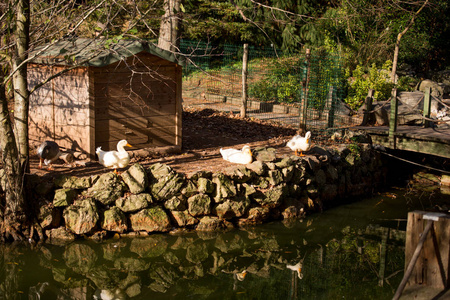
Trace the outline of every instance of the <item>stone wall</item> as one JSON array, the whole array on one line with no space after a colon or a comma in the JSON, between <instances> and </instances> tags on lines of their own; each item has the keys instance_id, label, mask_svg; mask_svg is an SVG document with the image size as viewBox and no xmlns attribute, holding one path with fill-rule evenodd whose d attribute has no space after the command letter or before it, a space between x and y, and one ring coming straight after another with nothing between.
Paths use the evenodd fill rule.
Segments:
<instances>
[{"instance_id":1,"label":"stone wall","mask_svg":"<svg viewBox=\"0 0 450 300\"><path fill-rule=\"evenodd\" d=\"M36 232L42 238L52 241L63 239L74 239L81 236L99 238L117 235L146 235L153 232L166 232L183 229L191 229L199 231L210 231L238 227L252 226L273 220L290 220L303 217L307 213L316 211L339 204L343 200L358 196L369 195L378 188L384 186L387 171L382 162L380 155L367 144L353 144L333 149L314 147L305 157L287 156L278 159L273 148L254 149L255 162L247 165L235 165L219 173L199 172L187 176L176 172L169 166L158 163L146 168L138 164L132 165L119 176L113 172L87 177L62 176L52 179L46 179L33 174L27 180L27 186L36 201L38 219L41 229Z\"/></svg>"}]
</instances>

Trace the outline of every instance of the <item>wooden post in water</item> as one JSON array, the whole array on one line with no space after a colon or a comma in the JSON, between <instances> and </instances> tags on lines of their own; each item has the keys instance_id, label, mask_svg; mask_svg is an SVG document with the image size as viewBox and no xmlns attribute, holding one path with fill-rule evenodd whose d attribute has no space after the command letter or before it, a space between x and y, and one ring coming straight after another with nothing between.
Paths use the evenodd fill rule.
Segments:
<instances>
[{"instance_id":1,"label":"wooden post in water","mask_svg":"<svg viewBox=\"0 0 450 300\"><path fill-rule=\"evenodd\" d=\"M428 86L425 90L424 98L423 115L424 118L430 118L431 104L431 88L429 87ZM430 127L431 122L428 120L424 119L424 126L425 128Z\"/></svg>"},{"instance_id":2,"label":"wooden post in water","mask_svg":"<svg viewBox=\"0 0 450 300\"><path fill-rule=\"evenodd\" d=\"M247 71L248 65L248 55L249 51L248 48L248 44L244 44L243 49L243 56L242 77L242 103L240 109L240 116L243 118L247 117L246 116L247 102L248 95L247 97L247 91L248 87L247 82L248 69Z\"/></svg>"},{"instance_id":3,"label":"wooden post in water","mask_svg":"<svg viewBox=\"0 0 450 300\"><path fill-rule=\"evenodd\" d=\"M366 107L364 111L363 122L362 120L361 126L365 126L368 123L370 115L372 108L373 97L374 91L373 89L369 89L368 94L365 100L365 103Z\"/></svg>"},{"instance_id":4,"label":"wooden post in water","mask_svg":"<svg viewBox=\"0 0 450 300\"><path fill-rule=\"evenodd\" d=\"M449 256L450 250L450 216L443 213L436 213L420 211L413 211L408 214L407 232L405 252L405 274L402 281L399 286L393 299L399 299L407 283L411 286L420 285L444 290L450 288L450 265L449 267L450 260Z\"/></svg>"}]
</instances>

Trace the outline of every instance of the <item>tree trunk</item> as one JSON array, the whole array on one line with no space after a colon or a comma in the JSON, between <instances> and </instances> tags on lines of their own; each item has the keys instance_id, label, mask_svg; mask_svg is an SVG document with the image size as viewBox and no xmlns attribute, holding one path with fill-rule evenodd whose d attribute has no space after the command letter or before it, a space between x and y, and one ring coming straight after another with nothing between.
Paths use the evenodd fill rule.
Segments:
<instances>
[{"instance_id":1,"label":"tree trunk","mask_svg":"<svg viewBox=\"0 0 450 300\"><path fill-rule=\"evenodd\" d=\"M16 19L16 54L13 60L13 66L12 70L16 71L13 76L14 98L15 103L14 114L16 139L20 162L25 171L29 171L28 161L29 157L28 132L28 121L29 99L29 94L27 84L27 65L23 63L27 58L28 54L29 42L30 7L29 0L20 0L17 2Z\"/></svg>"},{"instance_id":2,"label":"tree trunk","mask_svg":"<svg viewBox=\"0 0 450 300\"><path fill-rule=\"evenodd\" d=\"M392 70L390 79L392 83L396 84L396 75L398 60L399 49L400 43L402 37L409 29L414 23L417 16L428 3L429 0L425 0L421 7L418 10L412 17L409 23L403 31L398 34L395 46Z\"/></svg>"},{"instance_id":3,"label":"tree trunk","mask_svg":"<svg viewBox=\"0 0 450 300\"><path fill-rule=\"evenodd\" d=\"M16 49L12 61L14 100L14 116L15 124L14 131L9 112L5 91L4 73L0 73L0 117L2 121L0 125L0 140L2 148L2 157L3 169L1 175L1 179L2 187L5 193L5 203L2 213L3 221L1 231L6 239L19 240L23 240L26 229L26 205L24 189L24 179L25 171L29 170L28 123L29 94L27 86L27 69L25 61L27 57L29 41L30 4L29 0L18 0L15 7L16 15L16 28L15 32L16 42Z\"/></svg>"},{"instance_id":4,"label":"tree trunk","mask_svg":"<svg viewBox=\"0 0 450 300\"><path fill-rule=\"evenodd\" d=\"M165 13L161 20L159 36L158 45L161 48L173 52L178 50L179 44L179 32L180 8L181 0L164 0L164 9Z\"/></svg>"},{"instance_id":5,"label":"tree trunk","mask_svg":"<svg viewBox=\"0 0 450 300\"><path fill-rule=\"evenodd\" d=\"M0 76L0 117L3 121L0 124L0 140L2 148L2 158L3 168L0 173L2 186L5 192L5 206L2 212L3 220L1 234L5 234L6 238L16 240L20 240L24 237L21 234L22 231L20 227L25 224L25 204L23 188L23 170L20 163L18 151L16 146L15 139L8 111L8 106L5 94L5 87L2 74Z\"/></svg>"}]
</instances>

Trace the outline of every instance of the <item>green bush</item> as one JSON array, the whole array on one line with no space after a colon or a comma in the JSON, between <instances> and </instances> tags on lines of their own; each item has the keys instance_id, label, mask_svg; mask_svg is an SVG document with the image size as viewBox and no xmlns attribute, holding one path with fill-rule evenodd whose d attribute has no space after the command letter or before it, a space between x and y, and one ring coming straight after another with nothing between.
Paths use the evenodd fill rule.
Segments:
<instances>
[{"instance_id":1,"label":"green bush","mask_svg":"<svg viewBox=\"0 0 450 300\"><path fill-rule=\"evenodd\" d=\"M352 73L353 73L351 77L348 69L346 75L348 79L347 98L346 96L345 101L352 109L357 110L363 104L369 90L370 89L374 89L374 101L380 101L389 100L394 84L390 82L390 76L392 65L392 61L388 60L382 66L380 71L374 63L366 73L362 66L358 65Z\"/></svg>"},{"instance_id":2,"label":"green bush","mask_svg":"<svg viewBox=\"0 0 450 300\"><path fill-rule=\"evenodd\" d=\"M249 97L265 102L290 103L298 101L302 86L300 81L301 77L301 72L299 72L300 66L302 59L301 57L289 57L285 58L272 59L267 64L269 68L261 80L255 81L249 83L248 91Z\"/></svg>"}]
</instances>

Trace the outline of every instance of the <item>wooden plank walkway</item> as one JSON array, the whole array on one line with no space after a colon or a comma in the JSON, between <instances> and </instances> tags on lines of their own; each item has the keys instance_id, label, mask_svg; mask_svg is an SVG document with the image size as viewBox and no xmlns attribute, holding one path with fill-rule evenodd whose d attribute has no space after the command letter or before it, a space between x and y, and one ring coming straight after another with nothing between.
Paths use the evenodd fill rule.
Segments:
<instances>
[{"instance_id":1,"label":"wooden plank walkway","mask_svg":"<svg viewBox=\"0 0 450 300\"><path fill-rule=\"evenodd\" d=\"M412 126L405 125L397 127L395 132L391 138L389 135L389 126L356 126L351 128L354 130L362 130L369 134L372 139L372 144L378 144L390 149L404 150L450 158L450 128L426 128L419 126Z\"/></svg>"}]
</instances>

